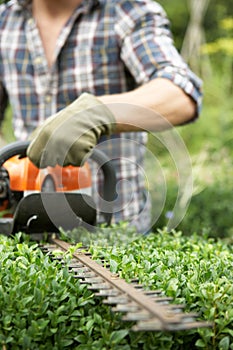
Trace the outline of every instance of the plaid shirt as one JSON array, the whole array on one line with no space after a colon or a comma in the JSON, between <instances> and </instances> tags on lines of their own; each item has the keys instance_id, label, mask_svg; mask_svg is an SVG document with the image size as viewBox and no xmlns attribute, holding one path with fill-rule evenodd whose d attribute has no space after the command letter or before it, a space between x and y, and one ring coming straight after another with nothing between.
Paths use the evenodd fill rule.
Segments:
<instances>
[{"instance_id":1,"label":"plaid shirt","mask_svg":"<svg viewBox=\"0 0 233 350\"><path fill-rule=\"evenodd\" d=\"M83 92L88 92L95 95L113 94L128 91L157 77L163 77L171 80L195 100L199 110L201 101L200 81L189 69L173 46L168 20L162 8L158 3L148 0L95 0L83 1L83 5L78 7L64 27L58 38L55 55L55 62L51 68L48 67L38 30L32 15L30 1L22 0L14 0L0 6L0 84L1 112L5 105L6 91L13 110L13 122L16 138L22 140L26 139L31 131L48 117L69 104ZM116 221L123 220L133 221L142 232L149 227L150 209L150 201L145 201L145 179L142 173L144 156L147 137L145 133L125 133L112 136L112 141L100 146L116 163L119 197L116 212L114 216Z\"/></svg>"}]
</instances>

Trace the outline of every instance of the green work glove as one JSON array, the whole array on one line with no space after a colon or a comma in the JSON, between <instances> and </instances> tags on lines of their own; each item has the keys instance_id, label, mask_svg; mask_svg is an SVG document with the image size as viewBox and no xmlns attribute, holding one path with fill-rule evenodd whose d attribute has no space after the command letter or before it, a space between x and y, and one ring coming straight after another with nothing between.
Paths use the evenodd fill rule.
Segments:
<instances>
[{"instance_id":1,"label":"green work glove","mask_svg":"<svg viewBox=\"0 0 233 350\"><path fill-rule=\"evenodd\" d=\"M115 122L115 118L109 109L95 97L87 93L84 93L71 104L46 120L43 124L34 131L31 136L31 142L27 151L27 155L32 162L39 168L44 168L48 166L54 166L57 164L61 166L65 166L69 165L80 166L88 157L102 135L109 135L114 132Z\"/></svg>"}]
</instances>

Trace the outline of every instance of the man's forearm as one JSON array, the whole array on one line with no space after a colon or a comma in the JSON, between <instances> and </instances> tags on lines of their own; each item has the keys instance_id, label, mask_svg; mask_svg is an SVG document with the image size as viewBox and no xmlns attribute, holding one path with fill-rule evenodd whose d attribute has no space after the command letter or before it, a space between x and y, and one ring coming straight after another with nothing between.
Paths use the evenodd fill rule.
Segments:
<instances>
[{"instance_id":1,"label":"man's forearm","mask_svg":"<svg viewBox=\"0 0 233 350\"><path fill-rule=\"evenodd\" d=\"M162 78L157 78L142 86L132 91L120 94L102 96L98 98L107 105L114 115L117 123L116 131L121 132L145 130L150 131L158 131L167 129L170 127L182 124L194 118L197 113L197 106L193 99L186 94L182 89L172 83L170 80Z\"/></svg>"}]
</instances>

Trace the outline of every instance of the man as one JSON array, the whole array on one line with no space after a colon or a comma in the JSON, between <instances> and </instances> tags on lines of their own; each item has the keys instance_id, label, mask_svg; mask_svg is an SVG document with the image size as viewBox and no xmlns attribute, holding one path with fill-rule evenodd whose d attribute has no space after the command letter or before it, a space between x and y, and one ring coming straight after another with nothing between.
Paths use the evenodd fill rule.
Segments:
<instances>
[{"instance_id":1,"label":"man","mask_svg":"<svg viewBox=\"0 0 233 350\"><path fill-rule=\"evenodd\" d=\"M31 137L32 141L28 151L29 158L39 167L58 164L63 165L80 165L97 143L115 163L118 183L118 198L114 216L115 221L126 220L131 221L141 232L147 231L150 224L149 201L144 200L145 186L142 174L138 169L143 167L143 161L147 139L144 131L158 131L194 120L198 116L201 102L201 82L189 69L174 47L169 28L169 22L164 11L158 3L148 0L90 0L86 1L78 0L14 0L0 7L0 76L2 91L6 91L13 109L13 124L17 139L26 139L36 127L40 126Z\"/></svg>"}]
</instances>

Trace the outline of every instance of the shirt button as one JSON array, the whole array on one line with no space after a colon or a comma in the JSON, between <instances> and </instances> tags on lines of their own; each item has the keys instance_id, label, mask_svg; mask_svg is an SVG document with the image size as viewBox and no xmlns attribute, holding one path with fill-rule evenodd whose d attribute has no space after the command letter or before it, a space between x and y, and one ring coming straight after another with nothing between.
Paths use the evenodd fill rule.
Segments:
<instances>
[{"instance_id":1,"label":"shirt button","mask_svg":"<svg viewBox=\"0 0 233 350\"><path fill-rule=\"evenodd\" d=\"M39 56L35 58L34 62L37 66L38 65L42 63L42 58Z\"/></svg>"},{"instance_id":2,"label":"shirt button","mask_svg":"<svg viewBox=\"0 0 233 350\"><path fill-rule=\"evenodd\" d=\"M28 19L28 23L30 26L34 23L34 19L33 18L29 18L31 19Z\"/></svg>"},{"instance_id":3,"label":"shirt button","mask_svg":"<svg viewBox=\"0 0 233 350\"><path fill-rule=\"evenodd\" d=\"M45 101L48 103L52 102L51 101L51 95L46 95L45 97Z\"/></svg>"}]
</instances>

